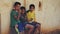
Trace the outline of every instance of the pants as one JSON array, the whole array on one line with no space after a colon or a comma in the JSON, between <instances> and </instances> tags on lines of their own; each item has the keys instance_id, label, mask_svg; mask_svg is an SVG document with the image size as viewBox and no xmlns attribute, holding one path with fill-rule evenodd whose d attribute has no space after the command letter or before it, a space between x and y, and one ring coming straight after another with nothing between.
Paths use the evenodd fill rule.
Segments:
<instances>
[{"instance_id":1,"label":"pants","mask_svg":"<svg viewBox=\"0 0 60 34\"><path fill-rule=\"evenodd\" d=\"M10 34L18 34L18 32L16 32L15 28L10 28Z\"/></svg>"}]
</instances>

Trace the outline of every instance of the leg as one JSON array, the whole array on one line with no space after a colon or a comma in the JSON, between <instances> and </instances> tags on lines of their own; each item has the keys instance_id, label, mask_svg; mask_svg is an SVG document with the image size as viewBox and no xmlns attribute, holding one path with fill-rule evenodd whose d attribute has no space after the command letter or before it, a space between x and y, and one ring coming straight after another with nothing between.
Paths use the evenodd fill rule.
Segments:
<instances>
[{"instance_id":1,"label":"leg","mask_svg":"<svg viewBox=\"0 0 60 34\"><path fill-rule=\"evenodd\" d=\"M37 34L37 27L34 31L34 34Z\"/></svg>"},{"instance_id":2,"label":"leg","mask_svg":"<svg viewBox=\"0 0 60 34\"><path fill-rule=\"evenodd\" d=\"M41 25L39 24L37 24L37 28L36 29L39 33L40 34L41 30Z\"/></svg>"},{"instance_id":3,"label":"leg","mask_svg":"<svg viewBox=\"0 0 60 34\"><path fill-rule=\"evenodd\" d=\"M34 28L32 25L28 24L24 27L27 28L29 28L29 30L28 34L31 34Z\"/></svg>"},{"instance_id":4,"label":"leg","mask_svg":"<svg viewBox=\"0 0 60 34\"><path fill-rule=\"evenodd\" d=\"M10 30L10 34L18 34L15 29L16 28L11 28Z\"/></svg>"},{"instance_id":5,"label":"leg","mask_svg":"<svg viewBox=\"0 0 60 34\"><path fill-rule=\"evenodd\" d=\"M23 32L26 34L28 34L28 30L27 29Z\"/></svg>"},{"instance_id":6,"label":"leg","mask_svg":"<svg viewBox=\"0 0 60 34\"><path fill-rule=\"evenodd\" d=\"M19 34L18 28L18 24L16 24L15 27L16 32Z\"/></svg>"},{"instance_id":7,"label":"leg","mask_svg":"<svg viewBox=\"0 0 60 34\"><path fill-rule=\"evenodd\" d=\"M24 31L21 33L24 34Z\"/></svg>"},{"instance_id":8,"label":"leg","mask_svg":"<svg viewBox=\"0 0 60 34\"><path fill-rule=\"evenodd\" d=\"M38 28L39 34L41 33L41 25L38 25Z\"/></svg>"},{"instance_id":9,"label":"leg","mask_svg":"<svg viewBox=\"0 0 60 34\"><path fill-rule=\"evenodd\" d=\"M24 34L24 30L23 32L18 33L20 34Z\"/></svg>"},{"instance_id":10,"label":"leg","mask_svg":"<svg viewBox=\"0 0 60 34\"><path fill-rule=\"evenodd\" d=\"M22 34L22 32L19 32L19 34Z\"/></svg>"}]
</instances>

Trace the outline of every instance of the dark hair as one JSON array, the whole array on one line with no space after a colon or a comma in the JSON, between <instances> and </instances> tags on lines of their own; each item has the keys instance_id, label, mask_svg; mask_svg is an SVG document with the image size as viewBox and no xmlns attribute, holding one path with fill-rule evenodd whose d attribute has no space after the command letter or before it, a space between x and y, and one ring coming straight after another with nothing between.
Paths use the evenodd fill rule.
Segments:
<instances>
[{"instance_id":1,"label":"dark hair","mask_svg":"<svg viewBox=\"0 0 60 34\"><path fill-rule=\"evenodd\" d=\"M30 10L31 8L32 6L35 10L35 5L33 4L32 3L29 7Z\"/></svg>"},{"instance_id":2,"label":"dark hair","mask_svg":"<svg viewBox=\"0 0 60 34\"><path fill-rule=\"evenodd\" d=\"M23 6L19 9L24 10L22 9L26 10L27 9Z\"/></svg>"},{"instance_id":3,"label":"dark hair","mask_svg":"<svg viewBox=\"0 0 60 34\"><path fill-rule=\"evenodd\" d=\"M25 14L26 16L26 8L23 6L19 8L22 10L24 9L25 11L24 15Z\"/></svg>"},{"instance_id":4,"label":"dark hair","mask_svg":"<svg viewBox=\"0 0 60 34\"><path fill-rule=\"evenodd\" d=\"M22 5L21 4L20 2L16 2L15 1L14 6L18 5Z\"/></svg>"}]
</instances>

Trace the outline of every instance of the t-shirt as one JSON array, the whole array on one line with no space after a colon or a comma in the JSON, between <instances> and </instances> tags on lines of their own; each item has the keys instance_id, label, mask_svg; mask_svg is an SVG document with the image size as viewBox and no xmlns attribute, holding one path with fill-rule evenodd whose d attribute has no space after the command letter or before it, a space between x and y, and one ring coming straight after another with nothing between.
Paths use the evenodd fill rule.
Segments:
<instances>
[{"instance_id":1,"label":"t-shirt","mask_svg":"<svg viewBox=\"0 0 60 34\"><path fill-rule=\"evenodd\" d=\"M30 10L27 14L27 17L29 21L35 21L35 12L33 11L31 12Z\"/></svg>"},{"instance_id":2,"label":"t-shirt","mask_svg":"<svg viewBox=\"0 0 60 34\"><path fill-rule=\"evenodd\" d=\"M10 16L11 22L10 26L13 27L18 23L18 20L14 18L14 14L16 16L18 16L18 12L15 11L17 10L12 10Z\"/></svg>"},{"instance_id":3,"label":"t-shirt","mask_svg":"<svg viewBox=\"0 0 60 34\"><path fill-rule=\"evenodd\" d=\"M22 22L26 22L27 20L26 14L21 14L20 17L20 21Z\"/></svg>"}]
</instances>

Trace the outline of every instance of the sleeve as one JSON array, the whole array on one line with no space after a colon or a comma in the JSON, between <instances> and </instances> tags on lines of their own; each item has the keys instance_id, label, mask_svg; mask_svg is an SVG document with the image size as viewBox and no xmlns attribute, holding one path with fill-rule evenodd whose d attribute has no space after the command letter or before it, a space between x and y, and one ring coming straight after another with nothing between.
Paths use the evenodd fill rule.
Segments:
<instances>
[{"instance_id":1,"label":"sleeve","mask_svg":"<svg viewBox=\"0 0 60 34\"><path fill-rule=\"evenodd\" d=\"M12 16L16 16L16 12L14 11L12 11Z\"/></svg>"}]
</instances>

